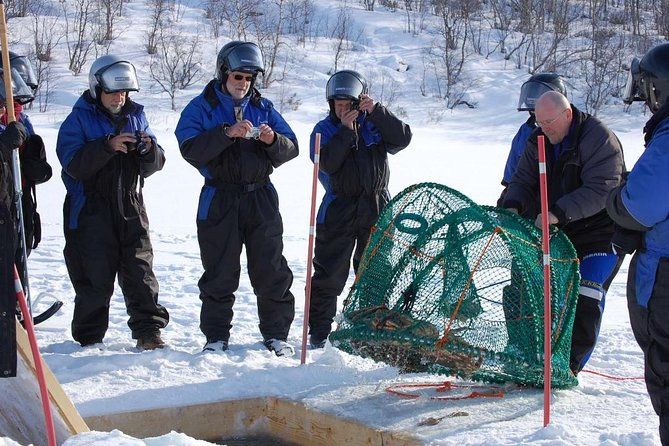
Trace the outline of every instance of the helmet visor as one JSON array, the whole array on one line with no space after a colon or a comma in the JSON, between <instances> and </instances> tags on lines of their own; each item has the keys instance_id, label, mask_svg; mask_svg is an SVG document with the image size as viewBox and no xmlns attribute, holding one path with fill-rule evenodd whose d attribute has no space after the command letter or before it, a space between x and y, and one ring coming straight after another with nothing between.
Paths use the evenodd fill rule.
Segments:
<instances>
[{"instance_id":1,"label":"helmet visor","mask_svg":"<svg viewBox=\"0 0 669 446\"><path fill-rule=\"evenodd\" d=\"M10 64L12 68L17 70L24 81L26 85L27 85L34 90L36 90L38 86L38 81L33 69L32 65L29 60L26 56L19 56L12 58Z\"/></svg>"},{"instance_id":2,"label":"helmet visor","mask_svg":"<svg viewBox=\"0 0 669 446\"><path fill-rule=\"evenodd\" d=\"M554 91L554 88L548 84L535 81L527 81L522 85L517 110L520 111L534 111L536 102L540 96L549 91Z\"/></svg>"},{"instance_id":3,"label":"helmet visor","mask_svg":"<svg viewBox=\"0 0 669 446\"><path fill-rule=\"evenodd\" d=\"M630 104L635 101L641 101L645 100L639 84L641 79L639 65L639 59L634 58L630 65L630 69L628 73L627 81L622 98L625 104Z\"/></svg>"},{"instance_id":4,"label":"helmet visor","mask_svg":"<svg viewBox=\"0 0 669 446\"><path fill-rule=\"evenodd\" d=\"M19 73L13 66L11 69L12 95L14 100L20 104L24 104L28 103L34 99L34 95L32 89L28 87ZM0 77L0 95L4 101L6 99L6 91L4 79L4 75ZM0 74L4 74L3 68L0 68Z\"/></svg>"},{"instance_id":5,"label":"helmet visor","mask_svg":"<svg viewBox=\"0 0 669 446\"><path fill-rule=\"evenodd\" d=\"M348 99L357 100L362 93L364 93L364 87L359 78L352 74L347 72L340 72L342 73L337 73L331 77L326 86L326 96L327 100L338 99Z\"/></svg>"},{"instance_id":6,"label":"helmet visor","mask_svg":"<svg viewBox=\"0 0 669 446\"><path fill-rule=\"evenodd\" d=\"M264 72L262 54L259 48L255 45L248 43L244 43L233 48L227 55L227 62L229 71L239 71L253 73L259 72Z\"/></svg>"},{"instance_id":7,"label":"helmet visor","mask_svg":"<svg viewBox=\"0 0 669 446\"><path fill-rule=\"evenodd\" d=\"M125 61L121 61L110 65L99 71L95 75L100 86L105 93L139 91L139 87L135 69L133 65Z\"/></svg>"}]
</instances>

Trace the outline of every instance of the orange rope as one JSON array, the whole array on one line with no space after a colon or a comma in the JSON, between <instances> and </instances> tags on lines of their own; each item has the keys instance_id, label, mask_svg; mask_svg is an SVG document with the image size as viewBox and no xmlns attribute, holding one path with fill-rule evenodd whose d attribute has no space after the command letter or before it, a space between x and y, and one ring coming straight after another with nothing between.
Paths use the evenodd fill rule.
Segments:
<instances>
[{"instance_id":1,"label":"orange rope","mask_svg":"<svg viewBox=\"0 0 669 446\"><path fill-rule=\"evenodd\" d=\"M596 371L584 369L585 370L581 370L581 373L587 373L602 377L616 381L638 381L646 379L643 377L623 377L611 375Z\"/></svg>"},{"instance_id":2,"label":"orange rope","mask_svg":"<svg viewBox=\"0 0 669 446\"><path fill-rule=\"evenodd\" d=\"M420 395L403 391L398 389L408 389L435 388L435 392L447 392L456 389L485 389L485 386L462 385L458 385L448 381L434 383L398 384L394 384L385 388L386 392L403 398L414 399L420 398ZM429 398L433 400L446 400L444 401L471 399L476 398L500 398L504 396L504 392L500 390L500 388L492 385L487 392L486 390L480 391L474 390L467 395L459 396L434 396Z\"/></svg>"}]
</instances>

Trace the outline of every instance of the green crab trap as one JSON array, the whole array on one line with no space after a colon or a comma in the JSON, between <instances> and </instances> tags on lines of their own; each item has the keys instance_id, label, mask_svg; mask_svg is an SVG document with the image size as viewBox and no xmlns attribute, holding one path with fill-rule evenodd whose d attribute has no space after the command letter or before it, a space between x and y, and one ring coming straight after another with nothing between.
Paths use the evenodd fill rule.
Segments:
<instances>
[{"instance_id":1,"label":"green crab trap","mask_svg":"<svg viewBox=\"0 0 669 446\"><path fill-rule=\"evenodd\" d=\"M346 300L338 328L329 336L334 345L347 352L397 366L404 372L431 372L488 382L508 382L543 387L544 341L543 270L540 232L531 222L503 209L477 205L459 192L439 184L423 183L407 188L387 205L373 229L354 284ZM551 234L552 387L563 388L576 385L577 381L569 368L571 335L578 294L579 276L577 255L568 238L559 230Z\"/></svg>"}]
</instances>

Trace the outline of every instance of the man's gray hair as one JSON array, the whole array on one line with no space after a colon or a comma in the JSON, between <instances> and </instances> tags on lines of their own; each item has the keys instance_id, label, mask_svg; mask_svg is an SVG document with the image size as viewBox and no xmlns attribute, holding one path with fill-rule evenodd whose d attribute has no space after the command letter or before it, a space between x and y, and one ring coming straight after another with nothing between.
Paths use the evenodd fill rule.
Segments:
<instances>
[{"instance_id":1,"label":"man's gray hair","mask_svg":"<svg viewBox=\"0 0 669 446\"><path fill-rule=\"evenodd\" d=\"M535 108L545 103L549 103L555 107L555 108L566 109L570 108L570 103L568 99L562 94L556 91L548 91L541 95L538 99L536 103Z\"/></svg>"}]
</instances>

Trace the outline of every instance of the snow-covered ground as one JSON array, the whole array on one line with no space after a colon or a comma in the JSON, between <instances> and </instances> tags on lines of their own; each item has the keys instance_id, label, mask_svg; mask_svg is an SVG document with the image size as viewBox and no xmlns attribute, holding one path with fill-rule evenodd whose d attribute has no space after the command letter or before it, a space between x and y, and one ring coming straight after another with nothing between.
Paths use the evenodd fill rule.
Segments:
<instances>
[{"instance_id":1,"label":"snow-covered ground","mask_svg":"<svg viewBox=\"0 0 669 446\"><path fill-rule=\"evenodd\" d=\"M82 348L70 338L74 296L63 259L62 204L65 193L54 149L58 128L87 82L85 75L74 77L67 73L63 54L55 105L46 114L30 113L34 126L46 141L48 155L56 173L50 182L37 188L43 224L43 241L30 258L32 295L52 295L66 303L60 313L38 327L38 338L45 359L83 416L269 395L294 399L323 411L354 418L381 429L402 430L435 445L603 445L648 446L659 444L656 419L642 381L618 381L583 373L576 388L553 392L552 424L542 429L542 395L540 390L512 390L501 399L479 399L460 401L402 400L383 391L391 383L438 381L446 377L423 374L401 375L392 367L348 355L328 345L323 351L309 351L307 364L300 367L299 354L292 358L278 358L261 346L255 298L243 265L228 353L201 354L204 338L198 328L200 308L197 283L202 271L195 229L196 202L203 178L181 158L173 131L180 114L169 109L169 99L149 88L141 22L147 18L143 0L134 0L126 6L137 23L112 44L111 51L136 59L143 90L132 97L145 106L152 127L167 154L166 167L147 181L144 192L151 224L155 271L161 287L160 300L170 312L171 320L163 335L169 347L159 351L137 352L126 323L127 317L118 286L112 300L109 327L103 347ZM354 68L371 77L382 72L395 80L401 94L396 103L405 110L414 135L411 146L391 159L391 194L417 182L434 181L453 187L481 204L494 204L501 189L500 182L511 139L527 114L515 112L518 91L527 74L509 67L498 57L472 59L468 65L476 80L472 96L479 108L446 110L438 100L420 95L420 68L399 72L385 66L398 59L418 68L421 48L429 44L429 37L403 34L403 15L386 12L371 13L355 10L356 23L364 23L365 47L348 54L344 68ZM302 103L298 110L283 112L301 144L300 157L279 168L271 177L279 193L284 224L285 255L295 277L292 290L296 297L296 316L288 340L297 346L301 341L307 248L308 216L312 167L308 157L309 136L314 124L325 115L324 89L332 59L332 48L326 41L292 49L302 64L291 71L284 88L296 92ZM598 345L587 368L624 377L642 376L643 358L629 327L625 298L626 262L611 287ZM636 106L627 114L620 105L605 110L600 116L620 137L630 167L642 151L642 128L646 118ZM69 440L66 445L193 445L206 443L177 434L150 440L135 440L117 433L85 433ZM207 71L212 74L216 52L227 39L203 43ZM448 418L433 426L417 426L428 417L438 418L460 410L468 416ZM180 108L201 89L207 78L178 97ZM262 93L271 100L278 96L281 86L276 84ZM201 11L188 8L183 23L194 22ZM317 2L321 14L339 3L334 1ZM570 97L577 106L581 104L578 90ZM0 437L0 446L15 444Z\"/></svg>"}]
</instances>

